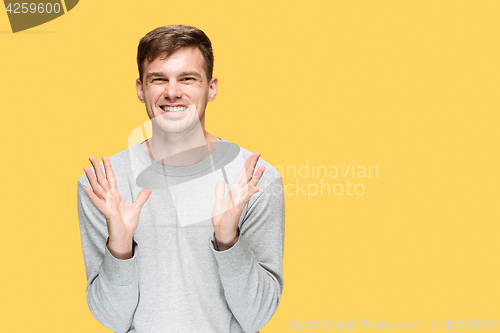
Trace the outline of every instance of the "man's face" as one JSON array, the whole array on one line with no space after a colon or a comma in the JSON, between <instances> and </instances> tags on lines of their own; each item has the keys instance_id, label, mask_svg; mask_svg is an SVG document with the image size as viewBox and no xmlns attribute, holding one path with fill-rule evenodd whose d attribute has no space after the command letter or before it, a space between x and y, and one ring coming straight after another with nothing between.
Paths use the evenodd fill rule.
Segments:
<instances>
[{"instance_id":1,"label":"man's face","mask_svg":"<svg viewBox=\"0 0 500 333\"><path fill-rule=\"evenodd\" d=\"M204 114L207 103L216 97L218 79L214 76L208 83L203 65L204 60L200 50L194 47L187 47L176 50L167 58L163 55L156 58L153 62L145 61L144 66L143 83L136 79L136 87L139 99L146 104L147 113L154 125L167 135L187 135L199 122L204 130Z\"/></svg>"}]
</instances>

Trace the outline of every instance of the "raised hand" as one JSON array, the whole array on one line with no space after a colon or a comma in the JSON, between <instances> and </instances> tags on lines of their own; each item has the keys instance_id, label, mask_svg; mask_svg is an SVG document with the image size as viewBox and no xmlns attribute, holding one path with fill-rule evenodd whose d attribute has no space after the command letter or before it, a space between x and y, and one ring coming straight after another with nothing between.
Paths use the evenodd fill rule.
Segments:
<instances>
[{"instance_id":1,"label":"raised hand","mask_svg":"<svg viewBox=\"0 0 500 333\"><path fill-rule=\"evenodd\" d=\"M89 159L94 168L97 180L89 167L84 167L84 171L92 188L86 187L85 191L96 207L105 215L108 229L109 238L107 246L111 254L118 259L128 259L132 257L132 250L133 236L138 224L140 211L145 203L148 199L151 193L151 189L143 189L138 195L134 204L129 204L122 199L118 191L115 177L110 163L107 157L103 156L103 162L106 173L105 176L96 158L92 156Z\"/></svg>"},{"instance_id":2,"label":"raised hand","mask_svg":"<svg viewBox=\"0 0 500 333\"><path fill-rule=\"evenodd\" d=\"M260 190L257 185L265 170L265 166L260 166L254 175L255 167L260 156L260 153L253 153L247 160L244 166L238 175L234 184L230 189L227 196L224 196L225 190L225 185L224 181L219 181L216 185L215 192L216 196L214 208L212 216L212 223L214 227L216 239L219 251L225 250L233 246L238 241L238 222L243 209L251 197Z\"/></svg>"}]
</instances>

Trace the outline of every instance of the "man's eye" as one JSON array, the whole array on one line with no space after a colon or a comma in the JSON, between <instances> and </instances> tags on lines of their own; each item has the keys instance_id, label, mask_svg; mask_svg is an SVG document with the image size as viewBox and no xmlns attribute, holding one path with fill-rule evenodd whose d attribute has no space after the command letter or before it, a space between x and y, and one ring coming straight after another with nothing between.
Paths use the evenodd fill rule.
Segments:
<instances>
[{"instance_id":1,"label":"man's eye","mask_svg":"<svg viewBox=\"0 0 500 333\"><path fill-rule=\"evenodd\" d=\"M166 79L153 79L153 81L163 81Z\"/></svg>"},{"instance_id":2,"label":"man's eye","mask_svg":"<svg viewBox=\"0 0 500 333\"><path fill-rule=\"evenodd\" d=\"M194 78L190 77L186 78L183 78L183 80L194 80Z\"/></svg>"}]
</instances>

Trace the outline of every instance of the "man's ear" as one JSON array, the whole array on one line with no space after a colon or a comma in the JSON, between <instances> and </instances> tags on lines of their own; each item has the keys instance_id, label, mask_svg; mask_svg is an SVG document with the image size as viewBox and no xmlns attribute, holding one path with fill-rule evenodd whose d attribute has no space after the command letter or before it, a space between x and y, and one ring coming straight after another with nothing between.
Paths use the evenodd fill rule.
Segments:
<instances>
[{"instance_id":1,"label":"man's ear","mask_svg":"<svg viewBox=\"0 0 500 333\"><path fill-rule=\"evenodd\" d=\"M138 79L140 78L136 79L136 88L138 97L141 102L144 103L144 97L142 83L140 79Z\"/></svg>"},{"instance_id":2,"label":"man's ear","mask_svg":"<svg viewBox=\"0 0 500 333\"><path fill-rule=\"evenodd\" d=\"M209 101L213 101L217 95L218 81L217 77L212 77L212 78L209 83Z\"/></svg>"}]
</instances>

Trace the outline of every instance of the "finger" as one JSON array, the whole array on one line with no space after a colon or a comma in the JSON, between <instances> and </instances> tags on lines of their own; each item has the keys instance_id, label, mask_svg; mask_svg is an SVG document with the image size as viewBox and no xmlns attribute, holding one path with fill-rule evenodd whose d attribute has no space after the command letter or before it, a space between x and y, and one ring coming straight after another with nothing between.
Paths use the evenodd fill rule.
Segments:
<instances>
[{"instance_id":1,"label":"finger","mask_svg":"<svg viewBox=\"0 0 500 333\"><path fill-rule=\"evenodd\" d=\"M260 153L256 152L258 153L252 154L254 155L250 163L250 165L248 169L247 168L246 179L246 183L247 183L252 179L256 165L260 157Z\"/></svg>"},{"instance_id":2,"label":"finger","mask_svg":"<svg viewBox=\"0 0 500 333\"><path fill-rule=\"evenodd\" d=\"M250 155L242 169L238 175L235 182L235 185L242 186L244 186L251 178L252 177L255 166L260 156L260 153L255 153L251 155Z\"/></svg>"},{"instance_id":3,"label":"finger","mask_svg":"<svg viewBox=\"0 0 500 333\"><path fill-rule=\"evenodd\" d=\"M150 189L143 189L138 195L134 204L135 205L140 208L141 210L143 206L149 198L152 192Z\"/></svg>"},{"instance_id":4,"label":"finger","mask_svg":"<svg viewBox=\"0 0 500 333\"><path fill-rule=\"evenodd\" d=\"M85 166L84 169L84 171L91 186L94 193L98 195L100 198L104 198L105 196L105 192L98 182L94 176L94 175L89 167Z\"/></svg>"},{"instance_id":5,"label":"finger","mask_svg":"<svg viewBox=\"0 0 500 333\"><path fill-rule=\"evenodd\" d=\"M224 181L221 180L216 183L215 192L216 200L219 200L223 198L224 197L225 189L225 185Z\"/></svg>"},{"instance_id":6,"label":"finger","mask_svg":"<svg viewBox=\"0 0 500 333\"><path fill-rule=\"evenodd\" d=\"M257 187L250 187L247 192L246 190L246 195L238 204L238 209L241 210L243 209L250 199L255 193L259 192L259 188Z\"/></svg>"},{"instance_id":7,"label":"finger","mask_svg":"<svg viewBox=\"0 0 500 333\"><path fill-rule=\"evenodd\" d=\"M107 190L109 187L109 185L105 177L101 167L99 163L95 157L93 156L92 155L89 159L91 162L94 168L95 173L97 178L97 180L103 189Z\"/></svg>"},{"instance_id":8,"label":"finger","mask_svg":"<svg viewBox=\"0 0 500 333\"><path fill-rule=\"evenodd\" d=\"M102 207L102 202L100 198L96 196L96 195L89 187L85 187L84 191L85 191L91 200L98 209L102 212L103 206Z\"/></svg>"},{"instance_id":9,"label":"finger","mask_svg":"<svg viewBox=\"0 0 500 333\"><path fill-rule=\"evenodd\" d=\"M249 183L248 183L250 187L256 187L261 178L266 168L265 166L261 165L257 170L252 178Z\"/></svg>"},{"instance_id":10,"label":"finger","mask_svg":"<svg viewBox=\"0 0 500 333\"><path fill-rule=\"evenodd\" d=\"M231 198L233 203L233 207L239 205L243 202L247 202L248 200L251 196L259 191L259 188L256 186L259 181L260 180L262 175L263 169L259 168L261 169L256 172L256 174L249 183L238 189L238 191L235 190Z\"/></svg>"},{"instance_id":11,"label":"finger","mask_svg":"<svg viewBox=\"0 0 500 333\"><path fill-rule=\"evenodd\" d=\"M246 196L247 196L250 189L252 189L247 185L249 184L245 184L243 187L236 189L235 190L230 192L231 196L230 195L232 206L232 207L236 207L240 205L242 201L245 201Z\"/></svg>"},{"instance_id":12,"label":"finger","mask_svg":"<svg viewBox=\"0 0 500 333\"><path fill-rule=\"evenodd\" d=\"M233 207L235 206L239 206L243 201L247 200L247 196L251 193L251 196L259 190L255 188L257 187L250 187L249 184L245 184L243 187L233 190L232 193Z\"/></svg>"},{"instance_id":13,"label":"finger","mask_svg":"<svg viewBox=\"0 0 500 333\"><path fill-rule=\"evenodd\" d=\"M212 214L213 218L223 214L225 212L231 209L232 206L230 200L230 196L224 197L225 191L225 184L222 180L216 183L215 189L216 193L214 194L216 195L214 207Z\"/></svg>"},{"instance_id":14,"label":"finger","mask_svg":"<svg viewBox=\"0 0 500 333\"><path fill-rule=\"evenodd\" d=\"M106 173L106 176L108 181L111 188L116 189L117 187L116 179L110 162L108 158L105 156L102 157L102 158Z\"/></svg>"},{"instance_id":15,"label":"finger","mask_svg":"<svg viewBox=\"0 0 500 333\"><path fill-rule=\"evenodd\" d=\"M231 207L234 208L237 204L237 199L234 192L235 192L235 189L234 184L233 186L228 192L229 199L231 204Z\"/></svg>"},{"instance_id":16,"label":"finger","mask_svg":"<svg viewBox=\"0 0 500 333\"><path fill-rule=\"evenodd\" d=\"M239 184L244 182L242 180L246 172L246 168L248 167L250 160L252 156L250 156L246 161L243 167L240 171L237 176L234 184Z\"/></svg>"}]
</instances>

